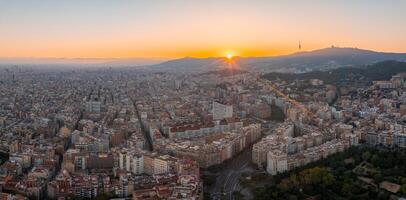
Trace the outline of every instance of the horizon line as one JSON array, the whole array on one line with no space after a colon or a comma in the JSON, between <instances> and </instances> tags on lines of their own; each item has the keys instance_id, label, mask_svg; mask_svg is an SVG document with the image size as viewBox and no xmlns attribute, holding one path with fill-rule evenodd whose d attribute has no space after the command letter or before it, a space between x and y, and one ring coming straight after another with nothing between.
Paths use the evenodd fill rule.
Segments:
<instances>
[{"instance_id":1,"label":"horizon line","mask_svg":"<svg viewBox=\"0 0 406 200\"><path fill-rule=\"evenodd\" d=\"M212 58L223 58L227 57L226 55L222 56L195 56L185 55L187 56L173 57L160 56L156 56L136 57L138 56L130 57L53 57L45 56L47 57L26 56L28 57L23 56L9 57L11 56L4 57L0 56L0 60L15 59L35 59L42 60L46 59L65 60L122 60L139 59L150 60L173 60L187 58L195 58L199 59ZM273 57L293 55L298 53L302 53L315 51L320 50L333 48L348 49L356 49L360 50L371 51L379 53L389 53L402 54L406 52L402 52L386 51L371 49L366 49L355 47L342 47L333 45L327 47L315 49L298 51L294 51L290 53L284 54L268 55L254 56L256 55L248 56L233 55L233 57L240 58L254 58L269 57Z\"/></svg>"}]
</instances>

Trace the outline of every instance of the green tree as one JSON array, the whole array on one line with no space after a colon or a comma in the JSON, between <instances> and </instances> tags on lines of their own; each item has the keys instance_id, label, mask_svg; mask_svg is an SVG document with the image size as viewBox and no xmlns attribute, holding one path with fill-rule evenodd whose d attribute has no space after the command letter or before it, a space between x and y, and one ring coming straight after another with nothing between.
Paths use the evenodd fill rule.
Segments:
<instances>
[{"instance_id":1,"label":"green tree","mask_svg":"<svg viewBox=\"0 0 406 200\"><path fill-rule=\"evenodd\" d=\"M367 151L362 154L362 158L364 161L368 161L371 157L371 153L368 151Z\"/></svg>"},{"instance_id":2,"label":"green tree","mask_svg":"<svg viewBox=\"0 0 406 200\"><path fill-rule=\"evenodd\" d=\"M210 186L214 184L216 180L216 176L214 175L203 175L202 178L204 184L208 186Z\"/></svg>"},{"instance_id":3,"label":"green tree","mask_svg":"<svg viewBox=\"0 0 406 200\"><path fill-rule=\"evenodd\" d=\"M278 189L283 193L285 193L289 191L290 190L291 182L289 180L285 179L281 181L277 186Z\"/></svg>"},{"instance_id":4,"label":"green tree","mask_svg":"<svg viewBox=\"0 0 406 200\"><path fill-rule=\"evenodd\" d=\"M374 181L379 184L379 183L383 181L383 177L381 173L382 172L378 172L374 174L373 177Z\"/></svg>"},{"instance_id":5,"label":"green tree","mask_svg":"<svg viewBox=\"0 0 406 200\"><path fill-rule=\"evenodd\" d=\"M326 174L322 177L322 183L324 187L327 187L334 184L335 180L335 177L330 173Z\"/></svg>"},{"instance_id":6,"label":"green tree","mask_svg":"<svg viewBox=\"0 0 406 200\"><path fill-rule=\"evenodd\" d=\"M352 193L352 186L350 184L346 183L344 183L342 187L342 194L345 196L350 196Z\"/></svg>"},{"instance_id":7,"label":"green tree","mask_svg":"<svg viewBox=\"0 0 406 200\"><path fill-rule=\"evenodd\" d=\"M406 184L403 184L400 189L400 192L404 195L406 195Z\"/></svg>"},{"instance_id":8,"label":"green tree","mask_svg":"<svg viewBox=\"0 0 406 200\"><path fill-rule=\"evenodd\" d=\"M204 200L212 200L210 193L204 192L203 196Z\"/></svg>"},{"instance_id":9,"label":"green tree","mask_svg":"<svg viewBox=\"0 0 406 200\"><path fill-rule=\"evenodd\" d=\"M374 154L371 159L371 163L375 166L380 166L380 163L379 162L381 161L378 155L376 154Z\"/></svg>"}]
</instances>

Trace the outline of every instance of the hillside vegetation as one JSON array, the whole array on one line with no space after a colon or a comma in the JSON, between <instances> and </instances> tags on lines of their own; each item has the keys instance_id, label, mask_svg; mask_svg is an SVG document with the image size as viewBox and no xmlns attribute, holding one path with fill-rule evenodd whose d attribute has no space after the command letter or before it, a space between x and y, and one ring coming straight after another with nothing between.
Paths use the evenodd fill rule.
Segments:
<instances>
[{"instance_id":1,"label":"hillside vegetation","mask_svg":"<svg viewBox=\"0 0 406 200\"><path fill-rule=\"evenodd\" d=\"M340 68L328 71L315 71L307 73L298 74L286 73L278 73L274 72L263 75L263 78L270 80L280 80L287 81L300 80L319 79L323 81L327 84L336 83L341 81L345 81L349 79L363 80L368 81L383 80L390 79L394 75L402 72L406 72L406 62L390 61L384 61L371 65L363 67L350 67Z\"/></svg>"}]
</instances>

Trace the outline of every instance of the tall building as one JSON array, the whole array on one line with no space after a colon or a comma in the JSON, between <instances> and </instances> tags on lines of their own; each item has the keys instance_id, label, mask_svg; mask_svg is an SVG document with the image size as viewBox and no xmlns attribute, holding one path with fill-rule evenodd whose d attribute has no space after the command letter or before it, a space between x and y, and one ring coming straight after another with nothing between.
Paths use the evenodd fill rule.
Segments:
<instances>
[{"instance_id":1,"label":"tall building","mask_svg":"<svg viewBox=\"0 0 406 200\"><path fill-rule=\"evenodd\" d=\"M123 151L119 153L119 167L120 169L124 169L128 171L130 171L129 166L129 164L127 164L129 161L130 160L126 158L129 157L128 154L128 152L127 151Z\"/></svg>"},{"instance_id":2,"label":"tall building","mask_svg":"<svg viewBox=\"0 0 406 200\"><path fill-rule=\"evenodd\" d=\"M125 151L121 151L119 154L119 168L125 170L134 174L140 174L144 173L144 156L140 154L138 155L137 153Z\"/></svg>"},{"instance_id":3,"label":"tall building","mask_svg":"<svg viewBox=\"0 0 406 200\"><path fill-rule=\"evenodd\" d=\"M97 100L92 100L87 102L86 103L86 111L89 112L96 113L100 113L101 111L101 102Z\"/></svg>"},{"instance_id":4,"label":"tall building","mask_svg":"<svg viewBox=\"0 0 406 200\"><path fill-rule=\"evenodd\" d=\"M155 158L153 162L153 174L161 174L168 173L169 171L169 166L167 161L163 159L157 158Z\"/></svg>"},{"instance_id":5,"label":"tall building","mask_svg":"<svg viewBox=\"0 0 406 200\"><path fill-rule=\"evenodd\" d=\"M144 156L142 155L134 155L132 158L132 173L136 174L140 174L144 173Z\"/></svg>"},{"instance_id":6,"label":"tall building","mask_svg":"<svg viewBox=\"0 0 406 200\"><path fill-rule=\"evenodd\" d=\"M288 170L287 159L287 153L277 150L273 151L268 152L267 159L267 172L272 175L276 175L278 173L283 172Z\"/></svg>"},{"instance_id":7,"label":"tall building","mask_svg":"<svg viewBox=\"0 0 406 200\"><path fill-rule=\"evenodd\" d=\"M233 115L233 109L232 105L223 104L215 101L213 103L213 107L212 111L213 115L213 120L219 120L227 118L231 118Z\"/></svg>"}]
</instances>

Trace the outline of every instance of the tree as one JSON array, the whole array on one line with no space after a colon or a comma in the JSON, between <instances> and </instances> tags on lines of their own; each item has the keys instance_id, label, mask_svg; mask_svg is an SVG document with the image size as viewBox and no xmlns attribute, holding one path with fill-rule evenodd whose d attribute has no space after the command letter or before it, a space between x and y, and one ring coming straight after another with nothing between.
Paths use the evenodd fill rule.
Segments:
<instances>
[{"instance_id":1,"label":"tree","mask_svg":"<svg viewBox=\"0 0 406 200\"><path fill-rule=\"evenodd\" d=\"M383 192L379 192L378 196L377 197L378 200L385 200L389 199L389 195L387 193Z\"/></svg>"},{"instance_id":2,"label":"tree","mask_svg":"<svg viewBox=\"0 0 406 200\"><path fill-rule=\"evenodd\" d=\"M368 151L367 151L362 154L362 158L364 161L368 161L371 157L371 153Z\"/></svg>"},{"instance_id":3,"label":"tree","mask_svg":"<svg viewBox=\"0 0 406 200\"><path fill-rule=\"evenodd\" d=\"M208 186L210 186L214 184L216 180L216 176L214 175L203 175L202 178L204 184Z\"/></svg>"},{"instance_id":4,"label":"tree","mask_svg":"<svg viewBox=\"0 0 406 200\"><path fill-rule=\"evenodd\" d=\"M288 198L288 200L298 200L298 197L295 195L289 195Z\"/></svg>"},{"instance_id":5,"label":"tree","mask_svg":"<svg viewBox=\"0 0 406 200\"><path fill-rule=\"evenodd\" d=\"M203 196L204 200L212 200L210 193L204 192L204 194L203 195L205 196Z\"/></svg>"},{"instance_id":6,"label":"tree","mask_svg":"<svg viewBox=\"0 0 406 200\"><path fill-rule=\"evenodd\" d=\"M406 195L406 184L403 184L400 189L400 192L404 195Z\"/></svg>"},{"instance_id":7,"label":"tree","mask_svg":"<svg viewBox=\"0 0 406 200\"><path fill-rule=\"evenodd\" d=\"M380 166L380 162L379 164L380 160L380 159L378 155L374 154L371 159L371 163L375 166Z\"/></svg>"},{"instance_id":8,"label":"tree","mask_svg":"<svg viewBox=\"0 0 406 200\"><path fill-rule=\"evenodd\" d=\"M285 179L281 181L282 182L278 184L277 187L282 193L286 193L287 192L291 189L290 187L291 185L289 180L287 179Z\"/></svg>"},{"instance_id":9,"label":"tree","mask_svg":"<svg viewBox=\"0 0 406 200\"><path fill-rule=\"evenodd\" d=\"M330 173L325 174L322 178L322 183L324 187L327 187L333 184L334 184L335 180L335 177Z\"/></svg>"},{"instance_id":10,"label":"tree","mask_svg":"<svg viewBox=\"0 0 406 200\"><path fill-rule=\"evenodd\" d=\"M234 191L233 194L234 199L239 200L240 200L244 199L244 195L239 191Z\"/></svg>"},{"instance_id":11,"label":"tree","mask_svg":"<svg viewBox=\"0 0 406 200\"><path fill-rule=\"evenodd\" d=\"M344 183L342 187L342 194L345 196L350 196L352 193L352 186L350 184L346 183Z\"/></svg>"},{"instance_id":12,"label":"tree","mask_svg":"<svg viewBox=\"0 0 406 200\"><path fill-rule=\"evenodd\" d=\"M373 177L374 181L379 184L379 183L383 181L383 177L381 173L382 172L378 172L374 174Z\"/></svg>"}]
</instances>

